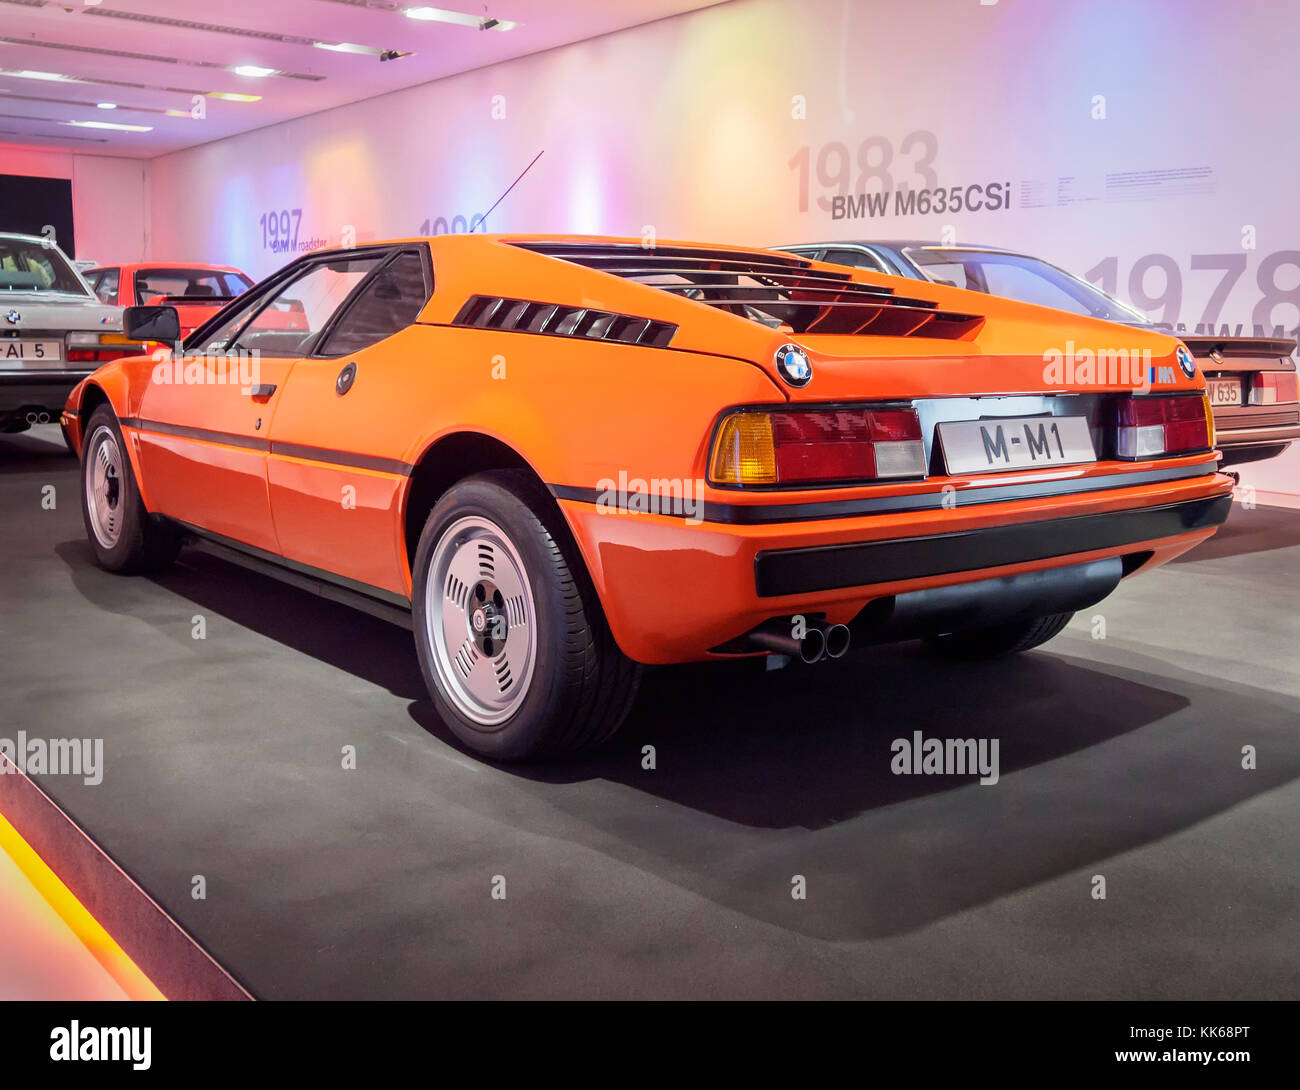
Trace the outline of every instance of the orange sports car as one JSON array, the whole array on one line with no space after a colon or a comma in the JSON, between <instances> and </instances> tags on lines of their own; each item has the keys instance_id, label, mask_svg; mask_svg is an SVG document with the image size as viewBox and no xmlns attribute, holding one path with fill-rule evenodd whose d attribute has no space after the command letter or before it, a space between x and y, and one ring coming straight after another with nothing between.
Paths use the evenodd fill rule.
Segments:
<instances>
[{"instance_id":1,"label":"orange sports car","mask_svg":"<svg viewBox=\"0 0 1300 1090\"><path fill-rule=\"evenodd\" d=\"M1233 480L1220 473L1203 381L1188 350L1170 336L957 289L739 247L599 238L457 235L315 252L293 262L222 310L176 349L106 364L73 391L63 419L82 457L85 526L97 563L116 572L156 571L190 541L406 621L437 711L466 746L497 760L570 751L612 735L634 698L642 665L772 653L813 662L843 655L850 644L921 638L946 655L989 656L1038 646L1131 574L1160 565L1209 537L1228 514ZM174 309L133 307L125 318L131 337L171 343L179 333ZM285 329L288 310L306 319Z\"/></svg>"}]
</instances>

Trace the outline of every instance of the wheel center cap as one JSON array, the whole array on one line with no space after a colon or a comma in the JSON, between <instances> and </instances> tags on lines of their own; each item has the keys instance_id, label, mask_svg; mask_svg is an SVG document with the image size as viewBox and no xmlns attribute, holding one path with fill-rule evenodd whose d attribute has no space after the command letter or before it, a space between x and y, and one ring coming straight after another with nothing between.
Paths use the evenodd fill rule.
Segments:
<instances>
[{"instance_id":1,"label":"wheel center cap","mask_svg":"<svg viewBox=\"0 0 1300 1090\"><path fill-rule=\"evenodd\" d=\"M478 608L473 611L471 618L471 622L473 627L477 632L481 632L485 629L487 621L485 612L482 608Z\"/></svg>"}]
</instances>

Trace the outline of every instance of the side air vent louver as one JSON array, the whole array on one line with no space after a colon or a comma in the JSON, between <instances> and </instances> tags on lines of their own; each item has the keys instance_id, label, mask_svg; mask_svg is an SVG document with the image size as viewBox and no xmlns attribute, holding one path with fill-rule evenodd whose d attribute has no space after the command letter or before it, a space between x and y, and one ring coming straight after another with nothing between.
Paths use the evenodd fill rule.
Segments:
<instances>
[{"instance_id":1,"label":"side air vent louver","mask_svg":"<svg viewBox=\"0 0 1300 1090\"><path fill-rule=\"evenodd\" d=\"M894 289L855 281L848 273L813 268L810 262L795 255L762 251L751 252L690 247L661 247L650 249L634 244L565 242L514 242L514 246L628 279L774 327L785 327L796 333L859 334L957 339L983 325L982 315L940 310L933 301L896 295Z\"/></svg>"},{"instance_id":2,"label":"side air vent louver","mask_svg":"<svg viewBox=\"0 0 1300 1090\"><path fill-rule=\"evenodd\" d=\"M573 306L499 297L476 295L467 300L453 321L453 325L597 340L662 348L668 346L677 330L674 324L622 314Z\"/></svg>"}]
</instances>

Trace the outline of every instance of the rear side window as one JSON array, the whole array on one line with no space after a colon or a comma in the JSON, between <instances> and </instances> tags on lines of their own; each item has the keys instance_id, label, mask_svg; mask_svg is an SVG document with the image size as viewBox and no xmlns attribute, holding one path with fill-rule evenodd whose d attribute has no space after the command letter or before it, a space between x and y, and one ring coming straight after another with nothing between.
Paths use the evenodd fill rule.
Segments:
<instances>
[{"instance_id":1,"label":"rear side window","mask_svg":"<svg viewBox=\"0 0 1300 1090\"><path fill-rule=\"evenodd\" d=\"M231 298L238 297L253 286L253 281L242 274L234 273L222 273L221 277L225 288L225 294Z\"/></svg>"},{"instance_id":2,"label":"rear side window","mask_svg":"<svg viewBox=\"0 0 1300 1090\"><path fill-rule=\"evenodd\" d=\"M858 267L878 272L885 272L884 268L880 261L868 253L863 251L847 249L828 249L822 258L825 262L853 267Z\"/></svg>"},{"instance_id":3,"label":"rear side window","mask_svg":"<svg viewBox=\"0 0 1300 1090\"><path fill-rule=\"evenodd\" d=\"M118 305L120 269L116 268L107 268L93 271L87 274L87 278L95 292L104 303L111 305Z\"/></svg>"},{"instance_id":4,"label":"rear side window","mask_svg":"<svg viewBox=\"0 0 1300 1090\"><path fill-rule=\"evenodd\" d=\"M348 306L327 338L318 354L331 357L341 356L361 350L400 331L413 323L429 298L430 291L421 257L417 251L402 252L385 265Z\"/></svg>"},{"instance_id":5,"label":"rear side window","mask_svg":"<svg viewBox=\"0 0 1300 1090\"><path fill-rule=\"evenodd\" d=\"M140 269L135 275L135 289L137 298L142 304L157 296L180 298L219 298L225 294L225 285L220 273L214 270L161 268Z\"/></svg>"}]
</instances>

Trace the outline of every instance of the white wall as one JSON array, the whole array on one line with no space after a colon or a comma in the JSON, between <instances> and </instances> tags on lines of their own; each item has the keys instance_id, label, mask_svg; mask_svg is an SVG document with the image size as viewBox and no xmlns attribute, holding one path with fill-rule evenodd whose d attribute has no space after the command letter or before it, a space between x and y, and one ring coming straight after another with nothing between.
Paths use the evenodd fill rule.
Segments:
<instances>
[{"instance_id":1,"label":"white wall","mask_svg":"<svg viewBox=\"0 0 1300 1090\"><path fill-rule=\"evenodd\" d=\"M148 248L149 222L149 176L151 168L148 161L102 156L82 155L53 150L0 145L0 174L67 179L72 181L73 213L78 257L108 262L138 261L144 258Z\"/></svg>"},{"instance_id":2,"label":"white wall","mask_svg":"<svg viewBox=\"0 0 1300 1090\"><path fill-rule=\"evenodd\" d=\"M545 156L490 220L489 230L594 232L759 243L858 237L940 237L1023 248L1097 280L1153 317L1193 328L1201 322L1294 327L1300 322L1300 219L1290 182L1300 164L1294 133L1294 43L1300 36L1300 5L1180 0L908 0L739 0L720 6L426 85L154 160L152 257L223 260L262 276L286 261L263 217L287 221L296 248L353 237L363 240L458 227L488 207L539 149ZM996 184L1010 186L1010 209L911 214L837 220L832 199L840 193ZM1247 474L1271 502L1300 503L1300 448ZM1214 264L1242 264L1227 283Z\"/></svg>"}]
</instances>

